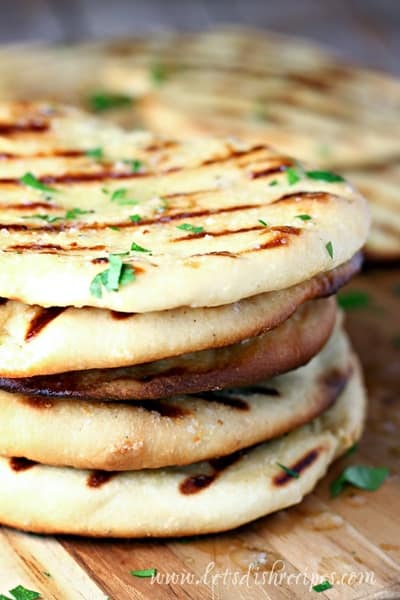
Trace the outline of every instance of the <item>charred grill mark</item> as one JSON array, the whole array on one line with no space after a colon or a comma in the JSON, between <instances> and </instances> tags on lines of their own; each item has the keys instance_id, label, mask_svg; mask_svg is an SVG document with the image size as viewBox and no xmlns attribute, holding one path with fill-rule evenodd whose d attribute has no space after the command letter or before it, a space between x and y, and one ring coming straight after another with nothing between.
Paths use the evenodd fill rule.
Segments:
<instances>
[{"instance_id":1,"label":"charred grill mark","mask_svg":"<svg viewBox=\"0 0 400 600\"><path fill-rule=\"evenodd\" d=\"M250 175L251 179L256 179L269 176L275 174L283 172L289 167L295 164L293 160L289 159L283 161L277 165L271 166L259 171L253 171Z\"/></svg>"},{"instance_id":2,"label":"charred grill mark","mask_svg":"<svg viewBox=\"0 0 400 600\"><path fill-rule=\"evenodd\" d=\"M92 265L93 264L108 264L109 261L107 257L98 257L91 260Z\"/></svg>"},{"instance_id":3,"label":"charred grill mark","mask_svg":"<svg viewBox=\"0 0 400 600\"><path fill-rule=\"evenodd\" d=\"M39 152L32 154L22 154L8 153L0 152L0 160L18 160L31 159L50 158L54 157L71 158L77 158L85 155L85 152L80 150L70 150L57 149L47 152Z\"/></svg>"},{"instance_id":4,"label":"charred grill mark","mask_svg":"<svg viewBox=\"0 0 400 600\"><path fill-rule=\"evenodd\" d=\"M286 194L271 202L271 204L277 204L281 202L285 202L289 200L303 199L304 198L311 200L323 201L327 201L333 197L337 197L337 195L331 193L323 192L300 191Z\"/></svg>"},{"instance_id":5,"label":"charred grill mark","mask_svg":"<svg viewBox=\"0 0 400 600\"><path fill-rule=\"evenodd\" d=\"M199 253L191 255L190 254L190 258L208 256L218 256L227 257L235 259L239 257L237 253L235 254L228 251L211 251L213 252Z\"/></svg>"},{"instance_id":6,"label":"charred grill mark","mask_svg":"<svg viewBox=\"0 0 400 600\"><path fill-rule=\"evenodd\" d=\"M23 457L13 457L9 459L9 464L11 469L17 472L24 471L25 471L33 467L37 464L39 464L37 462Z\"/></svg>"},{"instance_id":7,"label":"charred grill mark","mask_svg":"<svg viewBox=\"0 0 400 600\"><path fill-rule=\"evenodd\" d=\"M131 405L137 407L139 407L148 411L157 412L160 416L164 417L173 418L181 418L185 416L189 416L191 413L191 411L187 409L177 405L164 402L160 400L147 400L142 402L132 402Z\"/></svg>"},{"instance_id":8,"label":"charred grill mark","mask_svg":"<svg viewBox=\"0 0 400 600\"><path fill-rule=\"evenodd\" d=\"M236 158L241 158L246 157L255 153L263 150L268 151L269 149L267 145L259 144L245 150L236 150L230 147L227 154L223 156L216 157L205 160L200 164L201 167L214 165L224 163Z\"/></svg>"},{"instance_id":9,"label":"charred grill mark","mask_svg":"<svg viewBox=\"0 0 400 600\"><path fill-rule=\"evenodd\" d=\"M87 481L87 486L93 488L98 488L100 487L112 479L116 474L116 472L108 471L95 470L88 476Z\"/></svg>"},{"instance_id":10,"label":"charred grill mark","mask_svg":"<svg viewBox=\"0 0 400 600\"><path fill-rule=\"evenodd\" d=\"M65 311L67 309L64 307L52 307L50 308L42 308L34 317L31 321L25 334L25 341L29 341L39 334L42 330L47 325Z\"/></svg>"},{"instance_id":11,"label":"charred grill mark","mask_svg":"<svg viewBox=\"0 0 400 600\"><path fill-rule=\"evenodd\" d=\"M38 133L47 131L49 128L49 123L43 120L33 120L29 121L23 121L11 123L4 122L0 123L0 136L10 136L21 133Z\"/></svg>"},{"instance_id":12,"label":"charred grill mark","mask_svg":"<svg viewBox=\"0 0 400 600\"><path fill-rule=\"evenodd\" d=\"M30 226L19 224L0 224L0 229L5 229L9 231L24 231L47 232L54 232L67 231L72 228L83 230L91 230L95 231L109 228L111 226L115 226L121 229L142 227L148 225L168 223L173 221L193 218L198 217L208 216L259 208L265 205L259 205L248 204L244 205L230 206L217 209L203 209L195 211L188 211L171 214L153 218L143 218L140 222L136 223L126 221L118 223L113 222L95 223L82 223L78 225L71 223L66 223L59 225L53 224L46 226L41 225L37 226Z\"/></svg>"},{"instance_id":13,"label":"charred grill mark","mask_svg":"<svg viewBox=\"0 0 400 600\"><path fill-rule=\"evenodd\" d=\"M8 300L7 298L0 297L0 306L5 304L9 301Z\"/></svg>"},{"instance_id":14,"label":"charred grill mark","mask_svg":"<svg viewBox=\"0 0 400 600\"><path fill-rule=\"evenodd\" d=\"M48 212L55 209L59 209L60 207L48 202L44 201L42 202L29 202L21 204L16 203L3 205L0 205L0 210L5 210L10 209L18 211L27 210L38 209L43 208L47 210Z\"/></svg>"},{"instance_id":15,"label":"charred grill mark","mask_svg":"<svg viewBox=\"0 0 400 600\"><path fill-rule=\"evenodd\" d=\"M122 320L135 316L136 313L129 313L117 311L112 310L114 311L110 311L111 317L116 320Z\"/></svg>"},{"instance_id":16,"label":"charred grill mark","mask_svg":"<svg viewBox=\"0 0 400 600\"><path fill-rule=\"evenodd\" d=\"M333 402L345 388L351 375L352 368L349 368L344 371L338 369L334 369L322 375L320 379L320 383L325 391L326 390L329 399Z\"/></svg>"},{"instance_id":17,"label":"charred grill mark","mask_svg":"<svg viewBox=\"0 0 400 600\"><path fill-rule=\"evenodd\" d=\"M255 226L245 227L235 230L226 230L213 232L203 231L199 233L195 233L185 236L173 239L172 241L174 242L189 241L193 239L198 239L203 238L207 236L214 237L219 237L237 234L250 232L260 230L266 231L266 226L256 225Z\"/></svg>"},{"instance_id":18,"label":"charred grill mark","mask_svg":"<svg viewBox=\"0 0 400 600\"><path fill-rule=\"evenodd\" d=\"M179 484L179 490L182 494L187 495L195 494L211 485L219 476L222 472L235 463L240 460L243 454L243 450L226 456L213 459L208 462L213 471L211 474L201 473L197 475L187 477Z\"/></svg>"},{"instance_id":19,"label":"charred grill mark","mask_svg":"<svg viewBox=\"0 0 400 600\"><path fill-rule=\"evenodd\" d=\"M70 246L62 246L54 244L21 244L9 246L5 249L6 252L10 251L19 252L27 251L49 253L67 252L76 251L94 251L105 250L105 245L85 246L80 246L75 242L70 244Z\"/></svg>"},{"instance_id":20,"label":"charred grill mark","mask_svg":"<svg viewBox=\"0 0 400 600\"><path fill-rule=\"evenodd\" d=\"M163 141L159 141L148 146L144 149L145 151L150 152L154 152L167 149L171 149L175 148L179 146L179 142L172 140L165 140Z\"/></svg>"},{"instance_id":21,"label":"charred grill mark","mask_svg":"<svg viewBox=\"0 0 400 600\"><path fill-rule=\"evenodd\" d=\"M34 397L30 396L25 396L23 399L23 403L26 404L35 409L39 409L40 410L53 408L54 404L50 399Z\"/></svg>"},{"instance_id":22,"label":"charred grill mark","mask_svg":"<svg viewBox=\"0 0 400 600\"><path fill-rule=\"evenodd\" d=\"M320 447L316 447L318 448L313 449L308 452L300 459L294 464L287 467L291 470L299 475L310 466L318 459L319 455L323 449ZM277 486L283 486L289 482L294 480L293 476L283 470L273 478L273 484Z\"/></svg>"},{"instance_id":23,"label":"charred grill mark","mask_svg":"<svg viewBox=\"0 0 400 600\"><path fill-rule=\"evenodd\" d=\"M212 402L220 403L224 405L235 409L244 411L248 411L250 408L247 402L236 396L227 393L211 392L202 392L204 393L190 395L192 397Z\"/></svg>"}]
</instances>

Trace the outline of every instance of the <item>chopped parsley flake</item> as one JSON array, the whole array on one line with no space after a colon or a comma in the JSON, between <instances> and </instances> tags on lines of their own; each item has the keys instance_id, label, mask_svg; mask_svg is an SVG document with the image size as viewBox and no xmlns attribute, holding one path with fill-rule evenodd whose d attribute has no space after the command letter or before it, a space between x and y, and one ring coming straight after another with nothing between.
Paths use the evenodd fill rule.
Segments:
<instances>
[{"instance_id":1,"label":"chopped parsley flake","mask_svg":"<svg viewBox=\"0 0 400 600\"><path fill-rule=\"evenodd\" d=\"M287 180L289 184L289 185L293 185L300 181L301 177L299 173L295 168L290 167L286 169Z\"/></svg>"},{"instance_id":2,"label":"chopped parsley flake","mask_svg":"<svg viewBox=\"0 0 400 600\"><path fill-rule=\"evenodd\" d=\"M167 74L166 69L163 65L159 64L155 64L151 67L150 72L150 76L152 81L154 85L159 85L163 84L166 80L167 78Z\"/></svg>"},{"instance_id":3,"label":"chopped parsley flake","mask_svg":"<svg viewBox=\"0 0 400 600\"><path fill-rule=\"evenodd\" d=\"M19 584L18 586L8 591L14 600L35 600L41 598L41 594L36 591L30 590ZM1 594L0 596L0 600L11 600L8 596Z\"/></svg>"},{"instance_id":4,"label":"chopped parsley flake","mask_svg":"<svg viewBox=\"0 0 400 600\"><path fill-rule=\"evenodd\" d=\"M204 228L201 226L196 226L192 225L189 223L184 223L178 226L175 228L185 231L191 232L197 234L204 232Z\"/></svg>"},{"instance_id":5,"label":"chopped parsley flake","mask_svg":"<svg viewBox=\"0 0 400 600\"><path fill-rule=\"evenodd\" d=\"M132 173L138 173L142 166L142 162L140 160L136 159L131 160L129 159L124 159L123 162L124 163L130 166Z\"/></svg>"},{"instance_id":6,"label":"chopped parsley flake","mask_svg":"<svg viewBox=\"0 0 400 600\"><path fill-rule=\"evenodd\" d=\"M110 229L114 231L120 231L120 228L116 226L109 226L109 230Z\"/></svg>"},{"instance_id":7,"label":"chopped parsley flake","mask_svg":"<svg viewBox=\"0 0 400 600\"><path fill-rule=\"evenodd\" d=\"M265 227L268 227L268 223L262 219L258 219L258 222Z\"/></svg>"},{"instance_id":8,"label":"chopped parsley flake","mask_svg":"<svg viewBox=\"0 0 400 600\"><path fill-rule=\"evenodd\" d=\"M68 210L65 215L65 219L70 220L72 220L79 216L83 215L92 214L96 211L92 210L83 210L79 208L74 208L69 210Z\"/></svg>"},{"instance_id":9,"label":"chopped parsley flake","mask_svg":"<svg viewBox=\"0 0 400 600\"><path fill-rule=\"evenodd\" d=\"M319 584L317 584L312 587L313 591L318 592L322 592L332 588L333 587L331 583L327 580L325 580Z\"/></svg>"},{"instance_id":10,"label":"chopped parsley flake","mask_svg":"<svg viewBox=\"0 0 400 600\"><path fill-rule=\"evenodd\" d=\"M327 171L314 170L310 171L307 171L306 174L308 178L321 181L332 182L344 182L345 178L340 175Z\"/></svg>"},{"instance_id":11,"label":"chopped parsley flake","mask_svg":"<svg viewBox=\"0 0 400 600\"><path fill-rule=\"evenodd\" d=\"M119 188L112 193L111 197L111 201L116 203L120 205L136 205L139 203L137 200L126 198L128 191L126 188Z\"/></svg>"},{"instance_id":12,"label":"chopped parsley flake","mask_svg":"<svg viewBox=\"0 0 400 600\"><path fill-rule=\"evenodd\" d=\"M133 98L127 95L123 94L112 93L104 92L97 92L89 97L89 105L92 110L96 112L101 112L115 108L120 108L124 107L131 106L134 100Z\"/></svg>"},{"instance_id":13,"label":"chopped parsley flake","mask_svg":"<svg viewBox=\"0 0 400 600\"><path fill-rule=\"evenodd\" d=\"M132 222L137 223L141 221L142 219L142 217L138 214L133 214L135 215L130 215L129 218Z\"/></svg>"},{"instance_id":14,"label":"chopped parsley flake","mask_svg":"<svg viewBox=\"0 0 400 600\"><path fill-rule=\"evenodd\" d=\"M62 219L61 217L57 217L52 215L44 214L36 214L32 215L29 215L21 217L24 219L39 219L45 221L49 223L53 223Z\"/></svg>"},{"instance_id":15,"label":"chopped parsley flake","mask_svg":"<svg viewBox=\"0 0 400 600\"><path fill-rule=\"evenodd\" d=\"M27 172L21 177L20 182L24 185L38 190L43 192L52 193L58 192L59 191L44 184L31 173Z\"/></svg>"},{"instance_id":16,"label":"chopped parsley flake","mask_svg":"<svg viewBox=\"0 0 400 600\"><path fill-rule=\"evenodd\" d=\"M85 152L86 156L93 159L97 161L101 161L104 157L103 150L101 147L96 147L98 148L89 149Z\"/></svg>"},{"instance_id":17,"label":"chopped parsley flake","mask_svg":"<svg viewBox=\"0 0 400 600\"><path fill-rule=\"evenodd\" d=\"M130 250L133 251L138 252L151 253L151 250L145 248L141 246L134 242L133 241Z\"/></svg>"},{"instance_id":18,"label":"chopped parsley flake","mask_svg":"<svg viewBox=\"0 0 400 600\"><path fill-rule=\"evenodd\" d=\"M132 576L142 578L146 578L155 577L157 573L157 569L155 568L147 568L149 569L135 570L131 570L130 573Z\"/></svg>"},{"instance_id":19,"label":"chopped parsley flake","mask_svg":"<svg viewBox=\"0 0 400 600\"><path fill-rule=\"evenodd\" d=\"M93 279L90 285L90 293L97 298L102 298L102 286L108 291L118 291L120 287L130 282L135 280L136 275L132 265L124 264L121 258L121 255L115 254L109 254L109 268L97 274Z\"/></svg>"},{"instance_id":20,"label":"chopped parsley flake","mask_svg":"<svg viewBox=\"0 0 400 600\"><path fill-rule=\"evenodd\" d=\"M326 249L331 259L333 259L334 252L333 249L333 245L331 241L329 241L325 246Z\"/></svg>"},{"instance_id":21,"label":"chopped parsley flake","mask_svg":"<svg viewBox=\"0 0 400 600\"><path fill-rule=\"evenodd\" d=\"M276 186L278 184L278 180L275 179L273 180L269 183L269 186Z\"/></svg>"},{"instance_id":22,"label":"chopped parsley flake","mask_svg":"<svg viewBox=\"0 0 400 600\"><path fill-rule=\"evenodd\" d=\"M277 465L288 475L293 478L299 479L298 478L300 477L299 473L298 473L292 469L289 468L278 462Z\"/></svg>"},{"instance_id":23,"label":"chopped parsley flake","mask_svg":"<svg viewBox=\"0 0 400 600\"><path fill-rule=\"evenodd\" d=\"M360 290L349 290L344 292L340 292L337 297L337 302L340 307L345 310L353 310L365 308L371 306L371 300L369 295L367 292Z\"/></svg>"},{"instance_id":24,"label":"chopped parsley flake","mask_svg":"<svg viewBox=\"0 0 400 600\"><path fill-rule=\"evenodd\" d=\"M346 467L338 478L332 482L330 488L331 496L335 497L339 495L347 484L349 484L360 489L371 491L378 490L390 473L386 467L371 467L363 465L352 465L347 467Z\"/></svg>"},{"instance_id":25,"label":"chopped parsley flake","mask_svg":"<svg viewBox=\"0 0 400 600\"><path fill-rule=\"evenodd\" d=\"M312 219L312 217L310 215L306 214L299 214L301 215L296 215L295 218L301 219L303 221L308 221Z\"/></svg>"}]
</instances>

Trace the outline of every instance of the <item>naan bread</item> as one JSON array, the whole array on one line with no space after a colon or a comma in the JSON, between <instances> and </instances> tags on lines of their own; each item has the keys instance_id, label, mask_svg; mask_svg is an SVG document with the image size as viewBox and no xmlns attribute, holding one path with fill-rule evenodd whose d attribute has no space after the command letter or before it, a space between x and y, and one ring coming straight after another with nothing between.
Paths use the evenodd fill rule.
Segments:
<instances>
[{"instance_id":1,"label":"naan bread","mask_svg":"<svg viewBox=\"0 0 400 600\"><path fill-rule=\"evenodd\" d=\"M344 389L351 374L351 362L348 341L338 327L327 345L307 365L275 378L259 382L256 378L249 387L232 388L219 392L200 393L137 403L133 402L122 404L34 398L15 393L0 392L0 456L20 456L46 464L108 470L140 469L192 463L217 456L225 455L288 432L308 422L330 406Z\"/></svg>"},{"instance_id":2,"label":"naan bread","mask_svg":"<svg viewBox=\"0 0 400 600\"><path fill-rule=\"evenodd\" d=\"M75 370L129 366L208 349L223 347L257 336L278 326L290 317L302 303L314 298L329 296L345 284L360 267L361 257L359 253L349 262L337 268L285 290L258 295L232 304L214 308L181 308L150 313L136 314L122 313L92 308L69 308L65 309L30 306L17 301L4 301L0 306L0 377L31 377ZM39 385L31 378L29 382L20 382L22 386ZM60 389L67 376L61 375L58 380ZM146 393L153 395L154 391L150 383L146 388ZM105 382L108 376L104 370L100 380ZM88 391L93 379L89 376L86 387ZM162 363L166 369L172 368L172 363ZM144 370L132 371L138 375ZM109 387L107 393L113 395Z\"/></svg>"},{"instance_id":3,"label":"naan bread","mask_svg":"<svg viewBox=\"0 0 400 600\"><path fill-rule=\"evenodd\" d=\"M61 533L115 537L170 536L210 533L230 529L275 511L297 503L313 489L332 461L339 456L359 438L364 420L365 398L358 365L353 356L353 373L345 390L333 407L309 424L271 442L267 442L243 452L188 466L116 473L101 471L89 471L41 465L22 459L0 459L0 523L22 529L43 533ZM288 476L276 463L282 464L299 472L299 479Z\"/></svg>"},{"instance_id":4,"label":"naan bread","mask_svg":"<svg viewBox=\"0 0 400 600\"><path fill-rule=\"evenodd\" d=\"M142 100L135 105L135 118L139 117L145 126L164 135L174 135L177 130L183 135L234 135L253 141L266 140L284 153L288 153L325 169L337 169L355 183L371 202L374 226L367 244L367 253L370 258L386 260L400 259L400 204L397 179L400 167L399 125L400 95L400 82L386 75L342 63L314 44L293 38L243 29L234 31L223 31L159 37L158 44L153 41L147 47L137 48L119 58L115 56L104 64L104 85L113 91L128 93ZM154 78L155 65L162 77Z\"/></svg>"},{"instance_id":5,"label":"naan bread","mask_svg":"<svg viewBox=\"0 0 400 600\"><path fill-rule=\"evenodd\" d=\"M242 386L283 373L303 365L319 351L331 334L336 318L336 303L334 298L310 301L300 308L285 322L268 332L230 346L216 349L210 349L131 367L70 372L47 376L39 376L27 378L0 378L0 389L43 397L56 397L77 398L108 401L121 401L158 399L178 394L201 392L235 386Z\"/></svg>"},{"instance_id":6,"label":"naan bread","mask_svg":"<svg viewBox=\"0 0 400 600\"><path fill-rule=\"evenodd\" d=\"M94 306L127 312L148 312L186 306L219 306L261 293L289 287L347 262L363 246L369 227L369 214L365 201L350 185L343 181L326 182L301 174L295 183L286 168L299 168L293 159L275 153L266 145L241 145L225 140L203 140L180 142L156 140L145 134L129 134L71 109L17 103L0 105L0 153L5 156L0 165L0 296L42 306ZM53 191L37 189L37 185L22 185L20 179L29 172ZM108 286L119 291L104 290L104 271L109 274ZM313 217L305 222L299 216L305 213ZM76 215L78 209L95 213ZM111 253L113 258L111 267L107 259ZM134 241L136 250L129 251Z\"/></svg>"}]
</instances>

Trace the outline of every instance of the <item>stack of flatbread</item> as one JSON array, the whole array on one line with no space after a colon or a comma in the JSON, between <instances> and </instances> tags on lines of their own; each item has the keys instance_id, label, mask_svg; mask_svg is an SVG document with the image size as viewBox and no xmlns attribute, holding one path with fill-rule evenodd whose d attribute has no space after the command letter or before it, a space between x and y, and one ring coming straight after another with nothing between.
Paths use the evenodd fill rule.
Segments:
<instances>
[{"instance_id":1,"label":"stack of flatbread","mask_svg":"<svg viewBox=\"0 0 400 600\"><path fill-rule=\"evenodd\" d=\"M281 151L323 168L338 169L355 184L371 203L373 225L366 249L368 258L381 261L398 261L400 257L400 201L398 192L400 179L400 146L399 142L400 82L390 76L344 63L316 44L286 36L245 29L223 29L216 31L162 36L134 44L104 58L104 86L114 92L129 94L139 99L135 105L135 114L140 116L146 127L165 135L180 131L182 135L229 135L234 133L248 140L267 140Z\"/></svg>"},{"instance_id":2,"label":"stack of flatbread","mask_svg":"<svg viewBox=\"0 0 400 600\"><path fill-rule=\"evenodd\" d=\"M266 145L222 139L179 140L158 138L146 133L128 133L76 110L52 104L20 102L0 105L0 389L0 522L27 530L105 536L163 536L213 532L231 528L297 502L317 484L331 462L355 442L362 429L365 401L359 366L344 332L333 294L360 268L360 249L368 235L369 217L365 201L340 174L308 168Z\"/></svg>"}]
</instances>

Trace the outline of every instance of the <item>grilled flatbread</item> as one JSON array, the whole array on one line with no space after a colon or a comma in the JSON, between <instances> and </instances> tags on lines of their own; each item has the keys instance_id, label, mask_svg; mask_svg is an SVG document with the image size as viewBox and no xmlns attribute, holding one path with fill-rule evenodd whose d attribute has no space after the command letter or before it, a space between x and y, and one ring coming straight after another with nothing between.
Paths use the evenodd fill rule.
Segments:
<instances>
[{"instance_id":1,"label":"grilled flatbread","mask_svg":"<svg viewBox=\"0 0 400 600\"><path fill-rule=\"evenodd\" d=\"M171 536L218 532L238 526L262 516L297 503L312 490L334 459L341 454L359 438L364 418L365 398L358 365L353 356L353 373L343 393L333 407L320 417L286 435L243 452L221 458L186 466L118 473L46 466L23 459L0 459L0 523L30 531L116 537ZM296 479L286 474L277 463L297 471L300 476Z\"/></svg>"},{"instance_id":2,"label":"grilled flatbread","mask_svg":"<svg viewBox=\"0 0 400 600\"><path fill-rule=\"evenodd\" d=\"M370 258L388 260L400 258L400 204L397 179L400 166L399 130L400 82L386 75L342 63L315 45L284 36L269 35L244 29L159 38L158 45L153 42L146 48L137 48L123 57L110 59L105 70L105 84L110 89L143 97L135 106L135 115L139 114L144 125L165 135L173 135L177 130L184 135L236 135L249 140L266 140L282 152L291 154L325 169L338 169L363 190L372 204L374 228L367 245L367 253ZM154 78L155 65L161 77ZM352 177L354 169L358 170L357 176Z\"/></svg>"},{"instance_id":3,"label":"grilled flatbread","mask_svg":"<svg viewBox=\"0 0 400 600\"><path fill-rule=\"evenodd\" d=\"M325 181L302 172L293 159L277 154L265 145L238 145L226 140L204 140L181 142L156 141L145 134L127 134L71 109L19 103L0 105L0 152L6 157L0 163L0 295L40 306L94 306L127 312L148 312L186 306L220 306L260 293L287 288L344 263L364 244L369 226L369 214L365 200L344 181ZM288 169L298 169L296 177ZM303 221L304 213L312 218Z\"/></svg>"},{"instance_id":4,"label":"grilled flatbread","mask_svg":"<svg viewBox=\"0 0 400 600\"><path fill-rule=\"evenodd\" d=\"M362 256L356 255L352 260L339 267L286 290L265 293L233 304L214 308L195 309L181 308L153 313L135 314L123 313L91 308L46 309L27 305L17 301L4 301L0 306L0 377L30 377L75 370L129 366L208 349L223 347L257 336L278 326L291 316L300 305L310 299L327 296L346 283L359 268ZM32 389L32 385L39 386L32 378L31 382L21 382L25 390ZM88 393L92 380L90 375L84 387ZM66 380L62 374L59 379L59 391ZM153 396L152 385L146 385L146 392ZM100 377L103 384L109 379L105 373ZM129 373L115 372L116 378ZM163 363L166 369L171 367L171 363ZM114 397L111 389L107 387L107 393ZM96 376L96 386L101 381ZM79 387L77 379L73 376L75 383Z\"/></svg>"},{"instance_id":5,"label":"grilled flatbread","mask_svg":"<svg viewBox=\"0 0 400 600\"><path fill-rule=\"evenodd\" d=\"M0 392L0 456L22 456L45 464L108 470L140 469L185 464L232 453L240 449L283 434L308 422L330 406L344 389L351 374L350 354L347 340L338 327L328 344L305 366L280 376L244 387L216 392L201 393L138 403L134 402L122 404L34 398L15 393Z\"/></svg>"},{"instance_id":6,"label":"grilled flatbread","mask_svg":"<svg viewBox=\"0 0 400 600\"><path fill-rule=\"evenodd\" d=\"M336 301L332 298L310 301L300 308L284 323L266 333L224 348L210 349L131 367L67 372L54 375L25 378L0 378L0 389L45 397L55 397L78 398L108 401L123 401L156 399L183 393L192 393L235 386L241 386L285 372L303 365L318 352L330 336L336 319Z\"/></svg>"}]
</instances>

